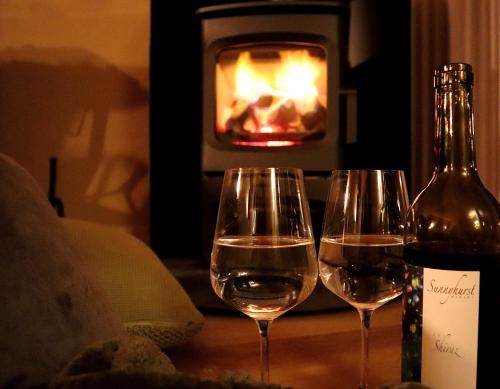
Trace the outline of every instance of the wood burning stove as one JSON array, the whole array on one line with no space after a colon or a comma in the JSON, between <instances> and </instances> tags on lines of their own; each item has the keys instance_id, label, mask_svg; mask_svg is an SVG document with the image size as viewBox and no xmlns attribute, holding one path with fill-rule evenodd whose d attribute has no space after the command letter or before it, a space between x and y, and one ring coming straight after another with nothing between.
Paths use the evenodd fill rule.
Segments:
<instances>
[{"instance_id":1,"label":"wood burning stove","mask_svg":"<svg viewBox=\"0 0 500 389\"><path fill-rule=\"evenodd\" d=\"M339 166L341 158L339 144L341 133L339 94L345 87L345 76L347 60L348 6L342 2L273 1L268 2L237 3L201 8L197 12L201 20L203 85L203 111L202 172L222 172L226 167L245 166L296 166L310 172L328 172Z\"/></svg>"}]
</instances>

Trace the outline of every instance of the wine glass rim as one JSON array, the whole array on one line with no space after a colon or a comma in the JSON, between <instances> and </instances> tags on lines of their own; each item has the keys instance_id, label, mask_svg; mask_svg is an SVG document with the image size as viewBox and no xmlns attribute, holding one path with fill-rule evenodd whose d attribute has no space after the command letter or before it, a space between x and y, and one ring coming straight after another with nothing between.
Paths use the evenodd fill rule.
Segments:
<instances>
[{"instance_id":1,"label":"wine glass rim","mask_svg":"<svg viewBox=\"0 0 500 389\"><path fill-rule=\"evenodd\" d=\"M280 172L293 172L291 171L302 173L303 171L301 168L285 166L274 166L266 167L252 166L247 167L236 167L224 169L226 173L233 173L238 172L247 173L251 172L258 173L265 173L273 171Z\"/></svg>"},{"instance_id":2,"label":"wine glass rim","mask_svg":"<svg viewBox=\"0 0 500 389\"><path fill-rule=\"evenodd\" d=\"M399 174L403 173L404 175L404 170L400 169L336 169L332 170L332 175L335 174L340 174L361 173L377 173L379 172L383 174Z\"/></svg>"}]
</instances>

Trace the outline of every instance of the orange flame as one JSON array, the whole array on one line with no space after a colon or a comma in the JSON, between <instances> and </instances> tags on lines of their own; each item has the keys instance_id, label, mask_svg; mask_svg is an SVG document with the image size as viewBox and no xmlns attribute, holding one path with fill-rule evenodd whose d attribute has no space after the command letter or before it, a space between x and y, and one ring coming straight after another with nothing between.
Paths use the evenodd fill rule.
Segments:
<instances>
[{"instance_id":1,"label":"orange flame","mask_svg":"<svg viewBox=\"0 0 500 389\"><path fill-rule=\"evenodd\" d=\"M324 122L326 102L326 62L324 57L311 55L311 51L302 48L286 50L271 50L252 57L251 50L239 52L236 62L232 53L216 64L217 100L217 132L226 136L235 144L258 146L287 146L301 143L300 139L320 136L324 128Z\"/></svg>"},{"instance_id":2,"label":"orange flame","mask_svg":"<svg viewBox=\"0 0 500 389\"><path fill-rule=\"evenodd\" d=\"M249 51L240 54L236 65L235 86L235 98L245 100L249 102L255 102L261 96L266 95L279 96L285 99L292 99L297 103L304 105L311 100L315 100L318 95L318 91L316 85L316 81L319 75L321 63L319 59L311 57L307 50L296 50L294 51L280 51L280 68L275 72L270 72L265 70L259 71L257 66L252 62Z\"/></svg>"}]
</instances>

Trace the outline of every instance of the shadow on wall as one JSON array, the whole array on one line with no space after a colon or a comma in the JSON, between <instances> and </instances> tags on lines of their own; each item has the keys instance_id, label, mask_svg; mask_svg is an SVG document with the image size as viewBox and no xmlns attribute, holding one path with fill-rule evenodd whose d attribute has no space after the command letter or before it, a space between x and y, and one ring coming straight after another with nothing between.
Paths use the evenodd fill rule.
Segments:
<instances>
[{"instance_id":1,"label":"shadow on wall","mask_svg":"<svg viewBox=\"0 0 500 389\"><path fill-rule=\"evenodd\" d=\"M59 157L58 195L70 206L66 215L113 224L133 226L147 223L149 203L147 199L138 206L134 201L134 193L140 183L147 180L148 170L147 161L112 145L117 141L110 138L109 118L112 111L128 110L147 107L149 98L147 90L133 77L90 52L76 48L41 48L26 46L21 48L9 48L0 52L0 151L13 157L37 179L44 190L48 188L49 157L54 156ZM121 209L106 205L106 198L118 192L124 200ZM144 137L148 137L147 116L144 125ZM113 169L119 169L118 174L114 174ZM94 188L89 196L90 187Z\"/></svg>"}]
</instances>

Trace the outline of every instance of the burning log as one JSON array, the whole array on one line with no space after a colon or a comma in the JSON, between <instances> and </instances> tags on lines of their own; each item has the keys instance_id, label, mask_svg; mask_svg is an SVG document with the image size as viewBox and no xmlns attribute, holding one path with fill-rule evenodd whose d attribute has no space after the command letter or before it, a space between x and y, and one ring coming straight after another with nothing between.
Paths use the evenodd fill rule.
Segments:
<instances>
[{"instance_id":1,"label":"burning log","mask_svg":"<svg viewBox=\"0 0 500 389\"><path fill-rule=\"evenodd\" d=\"M326 121L326 109L317 99L313 110L307 112L301 116L301 121L307 130L312 131L324 129Z\"/></svg>"},{"instance_id":2,"label":"burning log","mask_svg":"<svg viewBox=\"0 0 500 389\"><path fill-rule=\"evenodd\" d=\"M232 133L236 135L240 134L243 135L248 132L254 132L258 129L259 125L258 121L253 108L249 103L245 101L240 100L238 101L234 101L232 105L232 111L231 115L225 124L227 132Z\"/></svg>"},{"instance_id":3,"label":"burning log","mask_svg":"<svg viewBox=\"0 0 500 389\"><path fill-rule=\"evenodd\" d=\"M284 103L280 104L278 108L270 115L269 120L269 124L275 127L283 129L283 131L301 131L300 126L299 114L293 101L291 100L286 100Z\"/></svg>"},{"instance_id":4,"label":"burning log","mask_svg":"<svg viewBox=\"0 0 500 389\"><path fill-rule=\"evenodd\" d=\"M256 102L252 103L241 99L233 101L231 114L229 118L225 123L226 134L246 138L251 134L272 134L277 135L287 133L308 133L304 135L324 130L326 117L326 108L317 100L312 104L312 108L305 113L301 113L293 100L281 97L269 95L263 95Z\"/></svg>"}]
</instances>

